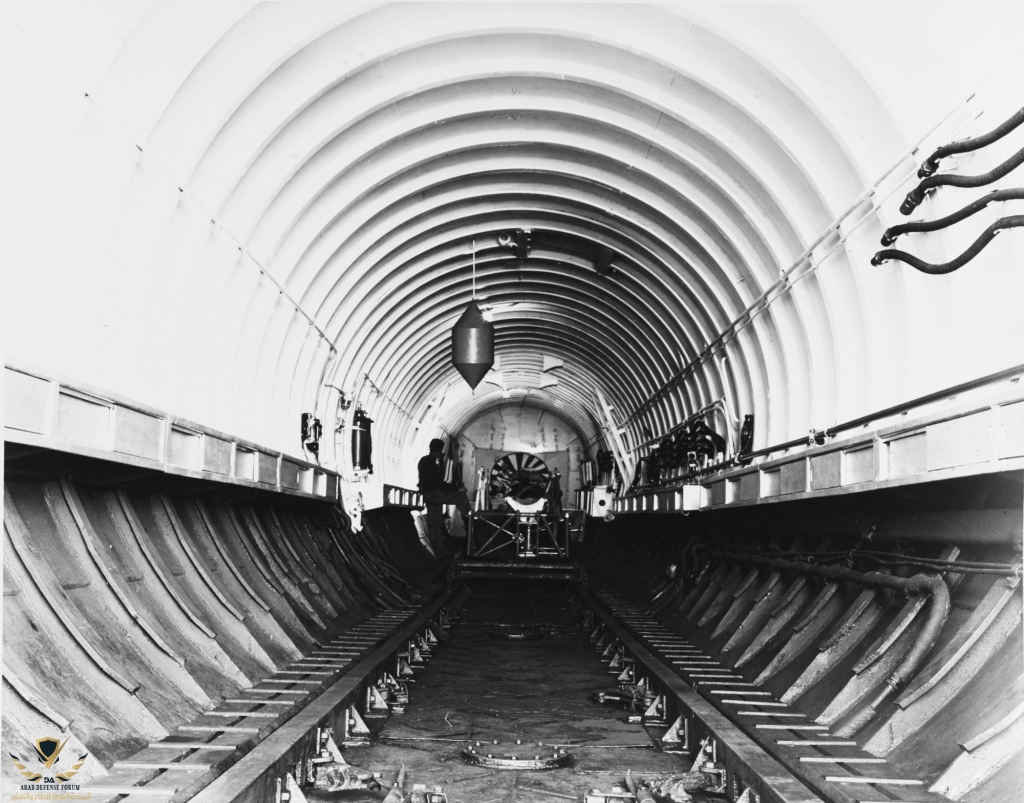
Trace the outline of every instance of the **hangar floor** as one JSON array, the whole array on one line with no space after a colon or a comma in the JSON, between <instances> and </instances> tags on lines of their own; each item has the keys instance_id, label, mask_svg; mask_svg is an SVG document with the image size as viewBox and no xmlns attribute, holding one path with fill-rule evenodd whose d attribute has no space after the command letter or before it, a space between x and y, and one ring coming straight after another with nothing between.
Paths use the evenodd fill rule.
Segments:
<instances>
[{"instance_id":1,"label":"hangar floor","mask_svg":"<svg viewBox=\"0 0 1024 803\"><path fill-rule=\"evenodd\" d=\"M385 781L393 780L402 764L407 767L407 790L416 783L443 787L450 803L580 800L585 792L622 787L627 771L640 778L664 778L685 773L686 757L655 751L656 742L639 723L627 723L628 711L596 702L593 695L616 689L615 675L610 675L580 626L579 610L570 604L570 593L561 583L482 583L477 580L447 641L416 680L406 714L386 720L372 746L351 750L347 759L355 766L382 772ZM570 759L565 767L538 770L498 769L467 764L462 755L467 743L477 742L483 751L547 756L557 749L566 749ZM308 794L310 800L357 799ZM693 799L722 799L697 791Z\"/></svg>"}]
</instances>

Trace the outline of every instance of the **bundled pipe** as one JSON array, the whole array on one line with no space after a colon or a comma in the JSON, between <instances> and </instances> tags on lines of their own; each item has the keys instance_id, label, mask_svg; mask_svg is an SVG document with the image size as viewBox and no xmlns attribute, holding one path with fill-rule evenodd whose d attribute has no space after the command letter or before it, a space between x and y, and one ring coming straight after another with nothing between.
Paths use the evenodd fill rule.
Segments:
<instances>
[{"instance_id":1,"label":"bundled pipe","mask_svg":"<svg viewBox=\"0 0 1024 803\"><path fill-rule=\"evenodd\" d=\"M798 574L817 576L834 581L849 582L869 588L881 588L908 593L921 593L926 589L922 582L940 578L935 575L926 575L920 574L907 578L874 572L863 572L841 566L829 566L812 563L786 560L743 552L722 550L713 555L723 560L765 567Z\"/></svg>"},{"instance_id":2,"label":"bundled pipe","mask_svg":"<svg viewBox=\"0 0 1024 803\"><path fill-rule=\"evenodd\" d=\"M991 183L1006 175L1019 166L1024 163L1024 149L1021 149L997 167L987 173L971 176L944 174L926 178L910 191L900 207L900 212L905 215L909 215L923 200L926 193L939 186L953 186L965 188L981 187Z\"/></svg>"},{"instance_id":3,"label":"bundled pipe","mask_svg":"<svg viewBox=\"0 0 1024 803\"><path fill-rule=\"evenodd\" d=\"M881 238L881 244L887 247L893 245L897 237L905 233L918 232L929 232L939 230L974 215L992 203L1010 200L1024 200L1024 187L1014 189L994 190L978 200L947 216L930 221L918 221L892 226L885 231Z\"/></svg>"},{"instance_id":4,"label":"bundled pipe","mask_svg":"<svg viewBox=\"0 0 1024 803\"><path fill-rule=\"evenodd\" d=\"M902 261L919 271L931 275L942 275L950 273L964 266L980 253L1000 231L1024 226L1024 215L1013 215L998 219L983 231L981 235L963 252L955 258L945 263L931 263L899 249L885 249L878 252L871 258L871 265L878 266L889 260Z\"/></svg>"},{"instance_id":5,"label":"bundled pipe","mask_svg":"<svg viewBox=\"0 0 1024 803\"><path fill-rule=\"evenodd\" d=\"M923 162L918 171L918 178L926 178L932 175L938 168L938 161L946 156L973 151L999 140L1024 122L1024 108L1021 108L1008 119L988 133L976 137L954 142L938 148Z\"/></svg>"},{"instance_id":6,"label":"bundled pipe","mask_svg":"<svg viewBox=\"0 0 1024 803\"><path fill-rule=\"evenodd\" d=\"M926 620L913 646L901 663L886 679L883 688L875 698L855 711L835 734L839 737L850 737L859 731L870 721L885 702L907 685L933 647L947 619L950 607L949 589L941 576L919 574L906 578L872 572L866 573L842 567L824 566L745 554L728 552L722 554L723 559L800 574L818 576L834 581L850 582L870 588L884 588L908 594L930 594L931 600Z\"/></svg>"}]
</instances>

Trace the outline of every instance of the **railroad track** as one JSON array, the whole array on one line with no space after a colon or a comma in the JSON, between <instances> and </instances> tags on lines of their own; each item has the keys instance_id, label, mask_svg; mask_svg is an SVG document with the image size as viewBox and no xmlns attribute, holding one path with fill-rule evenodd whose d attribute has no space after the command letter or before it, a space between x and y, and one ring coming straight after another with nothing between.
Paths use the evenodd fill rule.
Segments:
<instances>
[{"instance_id":1,"label":"railroad track","mask_svg":"<svg viewBox=\"0 0 1024 803\"><path fill-rule=\"evenodd\" d=\"M661 746L681 754L680 771L693 767L719 780L717 791L729 800L750 803L949 803L947 798L928 792L926 780L898 774L885 759L868 754L852 739L840 737L703 649L602 587L568 584L582 608L584 628L610 668L621 674L619 679L646 687L651 705L639 721L650 731L661 731ZM286 800L288 787L300 788L303 770L322 748L322 734L329 734L338 744L370 737L363 718L372 713L374 693L382 673L411 672L418 645L429 642L450 623L451 612L462 596L450 591L424 607L402 606L379 612L335 638L185 724L172 735L115 764L106 778L88 787L94 800L222 802Z\"/></svg>"},{"instance_id":2,"label":"railroad track","mask_svg":"<svg viewBox=\"0 0 1024 803\"><path fill-rule=\"evenodd\" d=\"M633 666L636 677L645 676L657 691L659 710L650 712L666 719L668 740L687 752L704 751L709 769L724 773L724 790L729 799L765 803L793 803L820 799L836 803L948 803L948 798L926 791L927 781L899 774L884 759L868 754L853 739L836 737L828 726L816 723L804 713L782 701L642 611L603 588L591 591L578 584L574 589L586 610L584 622L592 639L609 661Z\"/></svg>"},{"instance_id":3,"label":"railroad track","mask_svg":"<svg viewBox=\"0 0 1024 803\"><path fill-rule=\"evenodd\" d=\"M369 737L363 718L375 679L383 672L399 677L416 663L419 645L435 640L437 632L447 627L453 601L450 592L422 607L404 606L379 612L328 642L315 646L309 653L178 728L175 733L114 764L107 776L87 786L91 799L132 803L193 800L199 803L227 803L231 801L262 801L280 799L277 791L289 782L287 776L315 756L319 746L317 735L328 731L338 742Z\"/></svg>"}]
</instances>

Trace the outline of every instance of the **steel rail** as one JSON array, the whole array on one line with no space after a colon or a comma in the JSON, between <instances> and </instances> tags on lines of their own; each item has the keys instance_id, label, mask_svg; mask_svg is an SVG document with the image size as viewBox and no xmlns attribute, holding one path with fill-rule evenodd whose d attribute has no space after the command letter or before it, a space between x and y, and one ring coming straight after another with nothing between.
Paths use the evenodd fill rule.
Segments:
<instances>
[{"instance_id":1,"label":"steel rail","mask_svg":"<svg viewBox=\"0 0 1024 803\"><path fill-rule=\"evenodd\" d=\"M725 755L726 771L735 775L758 794L762 803L789 800L783 794L791 793L790 779L814 791L814 800L847 803L864 800L865 787L876 785L886 787L885 795L895 803L906 798L899 790L912 787L913 800L942 801L948 798L923 790L924 781L916 779L852 775L828 775L817 769L822 764L843 763L843 758L826 754L819 758L793 755L793 747L838 746L857 749L857 743L835 730L825 738L826 727L818 725L806 726L793 720L799 715L794 711L761 710L757 700L748 700L755 684L732 682L741 679L723 665L717 668L693 660L702 651L692 646L660 645L649 631L653 628L664 630L657 620L636 609L635 614L621 612L611 601L606 601L577 586L576 591L585 606L591 610L624 649L647 674L657 681L660 690L677 699L687 718L693 716L719 743L719 755ZM736 711L735 718L714 704L725 700L711 700L696 691L690 682L708 686L711 694L743 698L731 701L754 710ZM814 730L815 734L808 738L774 740L771 734L791 730ZM748 724L738 717L793 717L779 724ZM674 664L691 663L680 671L669 665L659 652L661 648L679 655ZM761 776L768 784L759 783L758 778L749 774L764 772L776 763L782 771ZM865 755L845 763L885 762ZM716 730L723 721L732 731ZM651 649L643 645L641 638L652 642ZM674 639L682 640L675 632L665 632ZM688 673L689 683L680 676L679 671ZM750 728L765 729L766 734ZM651 624L637 624L640 619Z\"/></svg>"},{"instance_id":2,"label":"steel rail","mask_svg":"<svg viewBox=\"0 0 1024 803\"><path fill-rule=\"evenodd\" d=\"M683 707L699 720L710 735L717 740L728 770L739 774L745 784L754 789L762 803L818 803L822 799L783 764L771 755L688 684L658 656L646 647L623 626L615 620L614 616L602 603L580 584L574 584L574 590L584 605L594 612L615 635L629 653L634 656ZM855 798L842 792L834 798L841 803L855 803Z\"/></svg>"},{"instance_id":3,"label":"steel rail","mask_svg":"<svg viewBox=\"0 0 1024 803\"><path fill-rule=\"evenodd\" d=\"M296 753L301 752L311 733L326 720L333 721L354 698L362 684L386 661L406 643L411 635L423 628L452 598L453 592L449 590L425 607L418 616L399 628L383 643L364 657L318 696L309 700L303 708L191 799L195 803L228 803L232 801L261 799L248 794L250 790L294 763Z\"/></svg>"},{"instance_id":4,"label":"steel rail","mask_svg":"<svg viewBox=\"0 0 1024 803\"><path fill-rule=\"evenodd\" d=\"M860 427L878 420L902 413L911 409L992 384L1017 377L1024 373L1024 364L1018 364L1006 369L952 386L834 425L823 430L822 434L827 438L833 437L839 433ZM745 454L744 457L759 457L782 451L801 445L808 445L808 436L765 447Z\"/></svg>"},{"instance_id":5,"label":"steel rail","mask_svg":"<svg viewBox=\"0 0 1024 803\"><path fill-rule=\"evenodd\" d=\"M843 432L858 428L888 417L900 414L925 405L1006 380L1013 380L1024 374L1024 364L1017 365L924 395L820 430L816 434L822 438L820 442L814 441L807 435L770 445L742 454L744 460L765 457L801 446L807 447L824 445L825 441ZM739 466L734 458L709 466L695 476L699 480L718 472ZM669 490L681 487L684 482L675 482L639 490L636 495L642 495L657 490Z\"/></svg>"}]
</instances>

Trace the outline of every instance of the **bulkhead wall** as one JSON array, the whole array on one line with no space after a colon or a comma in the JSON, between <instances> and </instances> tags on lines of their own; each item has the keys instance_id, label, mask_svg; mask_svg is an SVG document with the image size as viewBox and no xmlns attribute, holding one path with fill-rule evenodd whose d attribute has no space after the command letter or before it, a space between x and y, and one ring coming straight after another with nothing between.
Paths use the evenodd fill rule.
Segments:
<instances>
[{"instance_id":1,"label":"bulkhead wall","mask_svg":"<svg viewBox=\"0 0 1024 803\"><path fill-rule=\"evenodd\" d=\"M579 432L568 420L549 408L531 404L516 403L497 406L473 418L459 430L457 438L464 481L471 492L476 490L478 471L483 470L488 476L495 460L506 454L521 452L538 455L553 470L557 469L561 475L560 486L565 499L575 499L575 492L581 485L581 463L590 456L586 443Z\"/></svg>"}]
</instances>

